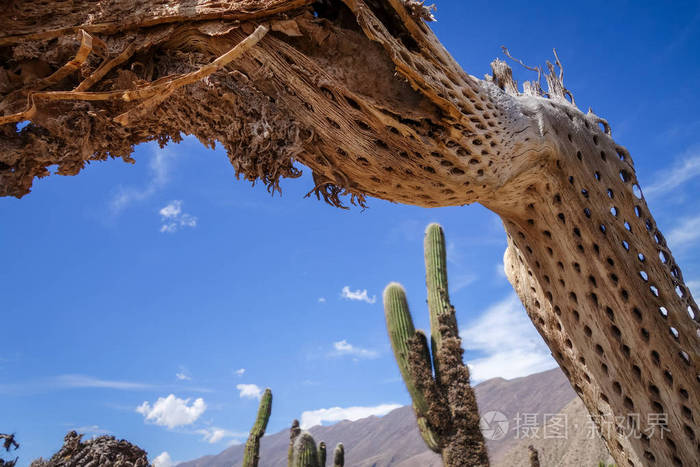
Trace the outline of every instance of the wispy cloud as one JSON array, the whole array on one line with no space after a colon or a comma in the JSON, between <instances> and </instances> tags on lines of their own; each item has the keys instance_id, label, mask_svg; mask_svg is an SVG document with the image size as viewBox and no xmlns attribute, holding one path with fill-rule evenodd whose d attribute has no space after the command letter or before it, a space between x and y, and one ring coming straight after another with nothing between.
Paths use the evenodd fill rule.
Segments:
<instances>
[{"instance_id":1,"label":"wispy cloud","mask_svg":"<svg viewBox=\"0 0 700 467\"><path fill-rule=\"evenodd\" d=\"M686 281L686 285L690 290L693 294L695 290L700 291L700 280L689 280L691 281Z\"/></svg>"},{"instance_id":2,"label":"wispy cloud","mask_svg":"<svg viewBox=\"0 0 700 467\"><path fill-rule=\"evenodd\" d=\"M382 416L402 406L398 404L388 403L370 407L359 406L343 408L339 407L326 408L310 411L304 411L301 415L301 420L300 425L302 429L307 429L313 426L320 425L324 422L335 422L345 420L353 421L372 416Z\"/></svg>"},{"instance_id":3,"label":"wispy cloud","mask_svg":"<svg viewBox=\"0 0 700 467\"><path fill-rule=\"evenodd\" d=\"M456 293L472 284L477 280L478 276L474 274L469 273L456 275L449 281L449 288L451 292Z\"/></svg>"},{"instance_id":4,"label":"wispy cloud","mask_svg":"<svg viewBox=\"0 0 700 467\"><path fill-rule=\"evenodd\" d=\"M160 209L159 213L161 217L161 224L160 233L175 233L180 229L186 227L194 228L197 224L197 218L189 214L182 211L182 206L183 202L180 200L173 200L164 207Z\"/></svg>"},{"instance_id":5,"label":"wispy cloud","mask_svg":"<svg viewBox=\"0 0 700 467\"><path fill-rule=\"evenodd\" d=\"M683 153L675 165L669 169L664 170L657 172L654 176L655 181L644 189L644 193L647 198L657 197L672 191L683 184L700 175L700 146L695 146Z\"/></svg>"},{"instance_id":6,"label":"wispy cloud","mask_svg":"<svg viewBox=\"0 0 700 467\"><path fill-rule=\"evenodd\" d=\"M319 303L326 303L326 298L324 297L319 297L318 300Z\"/></svg>"},{"instance_id":7,"label":"wispy cloud","mask_svg":"<svg viewBox=\"0 0 700 467\"><path fill-rule=\"evenodd\" d=\"M203 440L211 444L217 443L225 439L232 438L236 441L235 445L241 443L240 439L248 436L248 433L237 432L233 432L222 428L214 427L209 427L200 429L195 432L203 436Z\"/></svg>"},{"instance_id":8,"label":"wispy cloud","mask_svg":"<svg viewBox=\"0 0 700 467\"><path fill-rule=\"evenodd\" d=\"M242 398L261 399L263 390L258 386L254 384L239 384L235 387L239 390L239 397Z\"/></svg>"},{"instance_id":9,"label":"wispy cloud","mask_svg":"<svg viewBox=\"0 0 700 467\"><path fill-rule=\"evenodd\" d=\"M477 353L482 356L467 359L473 381L477 382L496 377L513 378L527 375L555 367L556 363L551 356L549 350L537 332L516 295L512 294L505 299L489 308L476 320L460 331L465 350Z\"/></svg>"},{"instance_id":10,"label":"wispy cloud","mask_svg":"<svg viewBox=\"0 0 700 467\"><path fill-rule=\"evenodd\" d=\"M76 390L93 388L94 389L131 391L144 391L161 390L165 391L178 390L187 390L192 392L207 393L215 392L209 388L197 386L182 387L182 383L176 384L154 384L141 382L118 380L109 380L81 374L65 374L52 377L23 382L5 383L0 383L0 394L33 394L44 393L55 390Z\"/></svg>"},{"instance_id":11,"label":"wispy cloud","mask_svg":"<svg viewBox=\"0 0 700 467\"><path fill-rule=\"evenodd\" d=\"M68 374L57 376L54 380L55 386L65 388L100 388L124 390L138 390L151 389L155 386L149 384L137 382L101 379L85 375L77 374Z\"/></svg>"},{"instance_id":12,"label":"wispy cloud","mask_svg":"<svg viewBox=\"0 0 700 467\"><path fill-rule=\"evenodd\" d=\"M341 340L333 343L333 350L330 355L333 356L344 356L349 355L358 358L363 358L370 359L377 358L378 352L371 350L360 348L352 345L345 340Z\"/></svg>"},{"instance_id":13,"label":"wispy cloud","mask_svg":"<svg viewBox=\"0 0 700 467\"><path fill-rule=\"evenodd\" d=\"M152 463L154 467L174 467L176 464L171 458L167 451L163 452L154 459L153 459Z\"/></svg>"},{"instance_id":14,"label":"wispy cloud","mask_svg":"<svg viewBox=\"0 0 700 467\"><path fill-rule=\"evenodd\" d=\"M672 248L684 248L694 243L700 239L700 215L683 219L678 225L669 232L666 236L667 241Z\"/></svg>"},{"instance_id":15,"label":"wispy cloud","mask_svg":"<svg viewBox=\"0 0 700 467\"><path fill-rule=\"evenodd\" d=\"M116 193L110 201L109 206L110 211L113 216L117 215L134 203L143 201L149 198L166 185L169 180L172 162L175 157L175 151L169 147L164 148L156 148L150 161L149 166L149 179L146 185L142 187L129 187L119 186Z\"/></svg>"},{"instance_id":16,"label":"wispy cloud","mask_svg":"<svg viewBox=\"0 0 700 467\"><path fill-rule=\"evenodd\" d=\"M349 286L344 286L341 292L341 297L349 300L358 301L363 301L370 304L374 304L376 301L376 296L369 297L367 289L351 291Z\"/></svg>"},{"instance_id":17,"label":"wispy cloud","mask_svg":"<svg viewBox=\"0 0 700 467\"><path fill-rule=\"evenodd\" d=\"M177 380L182 381L188 381L192 380L191 376L187 370L184 366L180 366L178 371L175 376L176 376Z\"/></svg>"},{"instance_id":18,"label":"wispy cloud","mask_svg":"<svg viewBox=\"0 0 700 467\"><path fill-rule=\"evenodd\" d=\"M79 433L94 436L99 436L108 434L112 433L108 430L104 429L97 425L91 425L87 426L82 426L74 427L71 429Z\"/></svg>"},{"instance_id":19,"label":"wispy cloud","mask_svg":"<svg viewBox=\"0 0 700 467\"><path fill-rule=\"evenodd\" d=\"M142 414L145 420L160 426L165 426L171 429L177 427L192 424L203 414L207 406L202 398L198 398L190 405L190 399L181 399L172 394L165 397L160 397L152 405L146 401L136 408L136 412Z\"/></svg>"},{"instance_id":20,"label":"wispy cloud","mask_svg":"<svg viewBox=\"0 0 700 467\"><path fill-rule=\"evenodd\" d=\"M235 374L240 377L241 376L246 372L246 369L244 368L239 368L239 369L234 371Z\"/></svg>"}]
</instances>

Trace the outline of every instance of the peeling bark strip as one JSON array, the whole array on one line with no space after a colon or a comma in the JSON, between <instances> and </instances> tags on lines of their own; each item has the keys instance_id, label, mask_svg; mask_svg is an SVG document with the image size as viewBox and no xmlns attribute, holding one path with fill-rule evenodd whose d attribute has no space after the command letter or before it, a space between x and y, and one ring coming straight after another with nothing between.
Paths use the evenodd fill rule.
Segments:
<instances>
[{"instance_id":1,"label":"peeling bark strip","mask_svg":"<svg viewBox=\"0 0 700 467\"><path fill-rule=\"evenodd\" d=\"M0 117L25 111L29 94L39 92L138 92L168 77L195 72L225 54L262 24L271 31L244 55L199 81L174 89L145 112L135 111L142 101L104 100L36 100L30 125L17 132L14 124L0 125L0 195L21 197L30 191L34 178L48 175L47 167L57 163L59 175L75 175L90 161L118 157L130 163L134 145L146 141L179 141L181 132L195 135L210 148L217 141L225 147L237 175L278 190L280 177L298 177L297 161L313 170L316 195L340 207L342 194L361 204L366 196L422 206L446 206L479 202L502 217L510 241L505 260L508 274L537 328L597 422L618 465L699 465L700 313L638 187L630 154L612 140L608 123L591 113L580 113L563 84L563 73L548 65L546 96L530 82L521 95L505 64L494 63L494 76L484 82L464 73L423 22L414 2L399 0L243 0L224 2L201 0L123 2L119 0L53 2L55 9L42 2L13 0L0 20ZM626 437L623 422L636 425L637 437ZM83 58L87 45L83 31L92 38L92 51ZM128 114L123 125L114 118Z\"/></svg>"}]
</instances>

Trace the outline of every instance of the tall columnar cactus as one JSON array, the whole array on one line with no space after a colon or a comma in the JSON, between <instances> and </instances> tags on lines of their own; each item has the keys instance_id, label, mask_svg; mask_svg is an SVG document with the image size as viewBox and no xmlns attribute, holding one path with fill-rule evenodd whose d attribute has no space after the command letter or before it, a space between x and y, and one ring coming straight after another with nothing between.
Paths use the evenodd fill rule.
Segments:
<instances>
[{"instance_id":1,"label":"tall columnar cactus","mask_svg":"<svg viewBox=\"0 0 700 467\"><path fill-rule=\"evenodd\" d=\"M319 443L318 450L318 458L319 466L321 467L325 467L326 465L326 459L327 455L326 448L326 443L322 441Z\"/></svg>"},{"instance_id":2,"label":"tall columnar cactus","mask_svg":"<svg viewBox=\"0 0 700 467\"><path fill-rule=\"evenodd\" d=\"M420 432L429 449L441 454L445 467L489 466L485 443L479 427L480 419L475 397L469 381L469 371L462 359L463 352L454 309L449 300L447 278L444 232L439 224L432 224L427 227L424 240L428 303L430 315L432 359L426 336L421 330L415 330L403 287L397 283L388 284L384 292L384 304L387 327L392 346L403 380L411 397Z\"/></svg>"},{"instance_id":3,"label":"tall columnar cactus","mask_svg":"<svg viewBox=\"0 0 700 467\"><path fill-rule=\"evenodd\" d=\"M344 467L344 447L342 443L338 443L334 451L334 463L333 467Z\"/></svg>"},{"instance_id":4,"label":"tall columnar cactus","mask_svg":"<svg viewBox=\"0 0 700 467\"><path fill-rule=\"evenodd\" d=\"M288 466L292 467L293 461L294 445L297 438L301 432L299 421L295 419L292 423L290 430L290 440L288 450Z\"/></svg>"},{"instance_id":5,"label":"tall columnar cactus","mask_svg":"<svg viewBox=\"0 0 700 467\"><path fill-rule=\"evenodd\" d=\"M316 447L316 444L312 436L307 432L302 432L296 439L293 446L292 461L291 467L320 467L319 462L319 454Z\"/></svg>"},{"instance_id":6,"label":"tall columnar cactus","mask_svg":"<svg viewBox=\"0 0 700 467\"><path fill-rule=\"evenodd\" d=\"M267 388L262 397L259 406L257 416L246 443L242 467L258 467L259 457L260 438L264 435L271 412L272 400L272 395L271 390Z\"/></svg>"}]
</instances>

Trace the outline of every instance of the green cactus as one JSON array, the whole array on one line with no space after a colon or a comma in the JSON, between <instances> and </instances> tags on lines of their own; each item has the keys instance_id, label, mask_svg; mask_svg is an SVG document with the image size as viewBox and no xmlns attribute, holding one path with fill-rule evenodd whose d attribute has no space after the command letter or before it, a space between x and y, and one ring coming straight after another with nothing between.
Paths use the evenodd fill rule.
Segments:
<instances>
[{"instance_id":1,"label":"green cactus","mask_svg":"<svg viewBox=\"0 0 700 467\"><path fill-rule=\"evenodd\" d=\"M290 439L288 451L288 466L292 466L293 462L294 444L297 438L301 432L299 421L295 419L292 423L290 430Z\"/></svg>"},{"instance_id":2,"label":"green cactus","mask_svg":"<svg viewBox=\"0 0 700 467\"><path fill-rule=\"evenodd\" d=\"M420 433L429 448L442 455L444 465L448 467L488 466L488 458L484 440L479 427L480 420L474 394L469 382L469 371L462 358L463 353L454 308L449 301L446 262L446 252L444 235L441 225L432 224L427 227L424 240L428 302L430 317L432 358L425 333L415 330L403 287L397 283L391 283L385 289L383 298L388 333L401 375L411 397Z\"/></svg>"},{"instance_id":3,"label":"green cactus","mask_svg":"<svg viewBox=\"0 0 700 467\"><path fill-rule=\"evenodd\" d=\"M293 446L292 463L290 467L319 467L319 454L316 447L316 444L312 436L307 432L302 432L296 439Z\"/></svg>"},{"instance_id":4,"label":"green cactus","mask_svg":"<svg viewBox=\"0 0 700 467\"><path fill-rule=\"evenodd\" d=\"M334 467L344 467L344 447L342 443L338 443L334 451Z\"/></svg>"},{"instance_id":5,"label":"green cactus","mask_svg":"<svg viewBox=\"0 0 700 467\"><path fill-rule=\"evenodd\" d=\"M326 446L325 442L321 441L319 444L318 449L318 458L319 466L321 467L325 467L326 465Z\"/></svg>"},{"instance_id":6,"label":"green cactus","mask_svg":"<svg viewBox=\"0 0 700 467\"><path fill-rule=\"evenodd\" d=\"M259 406L257 416L246 443L242 467L258 467L259 457L260 438L264 435L271 412L272 400L272 395L271 390L267 388L262 397Z\"/></svg>"}]
</instances>

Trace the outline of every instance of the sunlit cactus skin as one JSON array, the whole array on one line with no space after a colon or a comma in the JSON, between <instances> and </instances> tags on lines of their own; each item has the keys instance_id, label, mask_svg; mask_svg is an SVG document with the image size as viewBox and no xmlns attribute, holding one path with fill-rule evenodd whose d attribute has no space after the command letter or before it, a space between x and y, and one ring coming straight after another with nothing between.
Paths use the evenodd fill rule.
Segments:
<instances>
[{"instance_id":1,"label":"sunlit cactus skin","mask_svg":"<svg viewBox=\"0 0 700 467\"><path fill-rule=\"evenodd\" d=\"M409 339L415 336L416 332L407 302L404 287L397 283L390 283L384 290L383 298L387 328L395 357L401 374L412 400L416 412L425 413L428 408L424 393L417 388L409 366Z\"/></svg>"},{"instance_id":2,"label":"sunlit cactus skin","mask_svg":"<svg viewBox=\"0 0 700 467\"><path fill-rule=\"evenodd\" d=\"M292 463L291 467L319 467L319 457L315 442L312 436L307 432L302 432L296 439L293 446Z\"/></svg>"},{"instance_id":3,"label":"sunlit cactus skin","mask_svg":"<svg viewBox=\"0 0 700 467\"><path fill-rule=\"evenodd\" d=\"M268 387L263 394L259 406L257 416L246 443L243 462L243 467L257 467L259 460L260 439L264 434L270 417L272 404L272 395L271 391Z\"/></svg>"},{"instance_id":4,"label":"sunlit cactus skin","mask_svg":"<svg viewBox=\"0 0 700 467\"><path fill-rule=\"evenodd\" d=\"M345 463L344 454L344 446L342 443L338 443L334 451L334 467L344 467L344 461Z\"/></svg>"},{"instance_id":5,"label":"sunlit cactus skin","mask_svg":"<svg viewBox=\"0 0 700 467\"><path fill-rule=\"evenodd\" d=\"M411 397L420 433L429 448L442 455L444 465L448 467L489 466L485 443L479 427L479 416L474 393L469 382L469 372L461 357L463 353L454 309L449 300L447 276L445 239L442 227L437 224L430 224L426 230L424 243L427 293L431 327L431 340L432 357L424 332L415 330L403 287L396 283L391 283L385 288L383 299L388 333L401 375Z\"/></svg>"}]
</instances>

